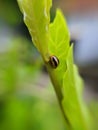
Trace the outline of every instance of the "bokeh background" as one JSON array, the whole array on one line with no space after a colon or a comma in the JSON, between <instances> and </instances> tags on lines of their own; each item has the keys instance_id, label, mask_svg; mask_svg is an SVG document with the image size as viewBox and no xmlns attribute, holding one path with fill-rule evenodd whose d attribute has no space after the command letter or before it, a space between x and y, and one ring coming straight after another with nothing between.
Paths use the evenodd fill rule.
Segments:
<instances>
[{"instance_id":1,"label":"bokeh background","mask_svg":"<svg viewBox=\"0 0 98 130\"><path fill-rule=\"evenodd\" d=\"M23 21L21 12L20 11L16 0L0 0L0 130L66 130L63 117L59 107L53 87L51 83L44 65L42 60L38 52L31 42L31 38L29 34L28 30ZM57 7L61 8L67 20L70 32L71 37L71 41L74 45L74 58L75 62L79 68L80 73L84 81L84 86L83 97L91 113L94 118L94 122L96 126L95 130L98 130L97 121L98 123L98 35L98 1L96 0L53 0L53 6L51 10L51 20L52 22L55 15L55 11Z\"/></svg>"}]
</instances>

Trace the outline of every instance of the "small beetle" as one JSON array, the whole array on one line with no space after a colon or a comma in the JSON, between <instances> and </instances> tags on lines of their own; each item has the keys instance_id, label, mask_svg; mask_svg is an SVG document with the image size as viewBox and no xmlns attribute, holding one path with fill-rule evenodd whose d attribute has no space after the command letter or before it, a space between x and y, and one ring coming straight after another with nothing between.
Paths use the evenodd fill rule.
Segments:
<instances>
[{"instance_id":1,"label":"small beetle","mask_svg":"<svg viewBox=\"0 0 98 130\"><path fill-rule=\"evenodd\" d=\"M52 55L51 57L50 55L50 60L49 61L51 65L53 68L57 68L59 63L59 60L56 56Z\"/></svg>"}]
</instances>

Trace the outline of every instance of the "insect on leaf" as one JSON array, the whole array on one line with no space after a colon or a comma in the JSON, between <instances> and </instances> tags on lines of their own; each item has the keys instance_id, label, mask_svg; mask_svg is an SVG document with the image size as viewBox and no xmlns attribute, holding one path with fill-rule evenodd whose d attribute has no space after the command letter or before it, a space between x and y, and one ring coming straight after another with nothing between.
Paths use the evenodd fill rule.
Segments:
<instances>
[{"instance_id":1,"label":"insect on leaf","mask_svg":"<svg viewBox=\"0 0 98 130\"><path fill-rule=\"evenodd\" d=\"M51 79L57 95L60 106L61 109L65 118L65 122L70 130L90 130L89 127L90 126L88 112L82 98L82 91L83 83L79 75L78 76L78 71L73 61L73 45L69 46L70 37L68 28L64 17L62 13L59 9L57 10L55 19L54 19L53 23L50 24L50 17L49 13L51 5L52 0L18 0L19 5L24 17L25 24L26 24L31 35L33 41L35 45L41 54L44 60Z\"/></svg>"},{"instance_id":2,"label":"insect on leaf","mask_svg":"<svg viewBox=\"0 0 98 130\"><path fill-rule=\"evenodd\" d=\"M64 18L62 12L58 9L56 13L56 16L53 22L53 23L50 24L49 29L50 34L49 45L49 50L51 55L55 55L58 58L59 62L58 67L55 69L51 69L53 68L49 66L47 67L52 81L54 85L55 89L56 90L58 94L56 94L60 96L58 97L61 98L62 96L61 90L63 83L63 76L66 71L67 68L66 63L66 56L68 52L69 46L70 48L69 43L70 37L68 28Z\"/></svg>"}]
</instances>

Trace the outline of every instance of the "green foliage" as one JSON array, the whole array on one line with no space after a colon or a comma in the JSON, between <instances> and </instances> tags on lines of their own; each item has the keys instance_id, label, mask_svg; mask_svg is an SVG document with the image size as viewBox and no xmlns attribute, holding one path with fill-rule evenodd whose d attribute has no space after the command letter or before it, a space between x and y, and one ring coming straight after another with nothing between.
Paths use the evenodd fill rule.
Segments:
<instances>
[{"instance_id":1,"label":"green foliage","mask_svg":"<svg viewBox=\"0 0 98 130\"><path fill-rule=\"evenodd\" d=\"M86 107L83 101L82 96L82 90L81 92L83 85L82 80L80 78L78 74L76 66L73 63L73 61L72 56L73 58L72 50L72 46L69 51L66 59L67 69L64 75L63 80L63 88L62 90L64 98L63 97L62 104L64 109L64 113L65 112L68 119L70 123L73 128L73 129L78 130L78 129L81 130L88 130L90 129L89 124L90 120L88 112Z\"/></svg>"},{"instance_id":2,"label":"green foliage","mask_svg":"<svg viewBox=\"0 0 98 130\"><path fill-rule=\"evenodd\" d=\"M59 96L59 98L63 96L61 91L62 85L63 76L67 68L66 60L66 56L69 48L69 34L67 26L67 24L66 24L62 14L60 10L57 10L56 18L55 18L53 23L50 24L50 33L49 46L50 54L53 55L57 56L59 60L59 64L57 68L58 69L52 69L50 65L47 65L48 70L51 78L54 85L55 89L57 92ZM59 24L60 22L60 26ZM56 82L55 80L56 78Z\"/></svg>"},{"instance_id":3,"label":"green foliage","mask_svg":"<svg viewBox=\"0 0 98 130\"><path fill-rule=\"evenodd\" d=\"M57 14L55 19L53 23L51 24L50 25L50 45L49 43L50 50L52 55L56 55L58 58L60 62L60 63L57 69L55 70L48 67L49 72L54 85L56 91L58 96L61 107L64 111L64 112L66 119L67 124L71 125L72 128L76 130L80 129L82 130L82 129L86 130L89 129L89 118L88 113L82 100L82 91L83 83L80 77L77 72L77 69L73 62L73 46L70 46L69 43L70 36L69 38L69 33L66 22L65 21L61 12L62 11L57 10Z\"/></svg>"},{"instance_id":4,"label":"green foliage","mask_svg":"<svg viewBox=\"0 0 98 130\"><path fill-rule=\"evenodd\" d=\"M46 61L47 58L48 51L48 47L49 31L49 20L50 22L49 12L51 4L51 0L38 0L40 1L32 0L34 1L30 0L29 1L27 0L18 0L19 5L21 10L22 11L24 16L24 20L26 24L28 27L29 31L32 36L32 40L37 48L41 53L41 54Z\"/></svg>"},{"instance_id":5,"label":"green foliage","mask_svg":"<svg viewBox=\"0 0 98 130\"><path fill-rule=\"evenodd\" d=\"M26 24L28 28L31 35L33 41L35 45L41 54L42 56L48 71L53 84L58 98L61 109L65 118L65 122L68 129L77 130L89 130L90 126L90 122L88 114L88 112L82 99L82 91L83 83L80 77L79 77L77 69L73 62L73 46L69 45L70 38L68 28L63 15L60 10L57 10L56 16L54 20L54 22L49 25L49 20L50 18L49 13L51 5L51 1L49 0L38 0L40 1L34 0L18 0L19 5L24 17L24 21ZM56 56L59 60L59 64L57 68L55 70L51 65L49 61L50 61L50 56L52 56L52 55Z\"/></svg>"}]
</instances>

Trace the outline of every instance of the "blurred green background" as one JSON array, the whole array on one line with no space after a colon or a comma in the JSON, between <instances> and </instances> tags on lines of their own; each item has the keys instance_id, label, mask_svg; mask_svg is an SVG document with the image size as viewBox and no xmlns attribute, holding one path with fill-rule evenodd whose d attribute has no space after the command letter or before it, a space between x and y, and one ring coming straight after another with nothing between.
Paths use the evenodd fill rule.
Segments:
<instances>
[{"instance_id":1,"label":"blurred green background","mask_svg":"<svg viewBox=\"0 0 98 130\"><path fill-rule=\"evenodd\" d=\"M59 107L53 87L50 81L46 70L44 66L41 58L35 47L33 45L28 30L23 22L22 15L18 7L17 1L15 0L0 0L0 130L66 130L63 117ZM94 120L95 124L97 124L98 116L98 104L96 98L92 98L92 93L88 86L87 91L85 88L85 100L87 100L87 103L93 116L94 116ZM70 0L71 5L70 6L67 0L66 1L66 2L63 0L59 1L53 0L54 5L51 11L51 21L53 20L55 13L55 8L59 6L62 8L68 19L70 16L70 8L71 6L76 4L77 2ZM85 67L84 68L80 66L79 66L82 73L84 79L85 75L84 71ZM86 74L87 79L89 76L89 72L87 78L87 72ZM93 91L93 95L97 95L94 93ZM92 81L91 78L90 81ZM97 130L97 128L94 129Z\"/></svg>"},{"instance_id":2,"label":"blurred green background","mask_svg":"<svg viewBox=\"0 0 98 130\"><path fill-rule=\"evenodd\" d=\"M1 0L0 3L0 130L51 130L49 129L63 130L65 129L64 122L63 118L58 105L55 94L50 81L47 74L46 70L44 66L41 58L35 47L33 45L28 31L24 23L23 24L22 15L18 7L17 1L9 0L4 0L6 1Z\"/></svg>"}]
</instances>

